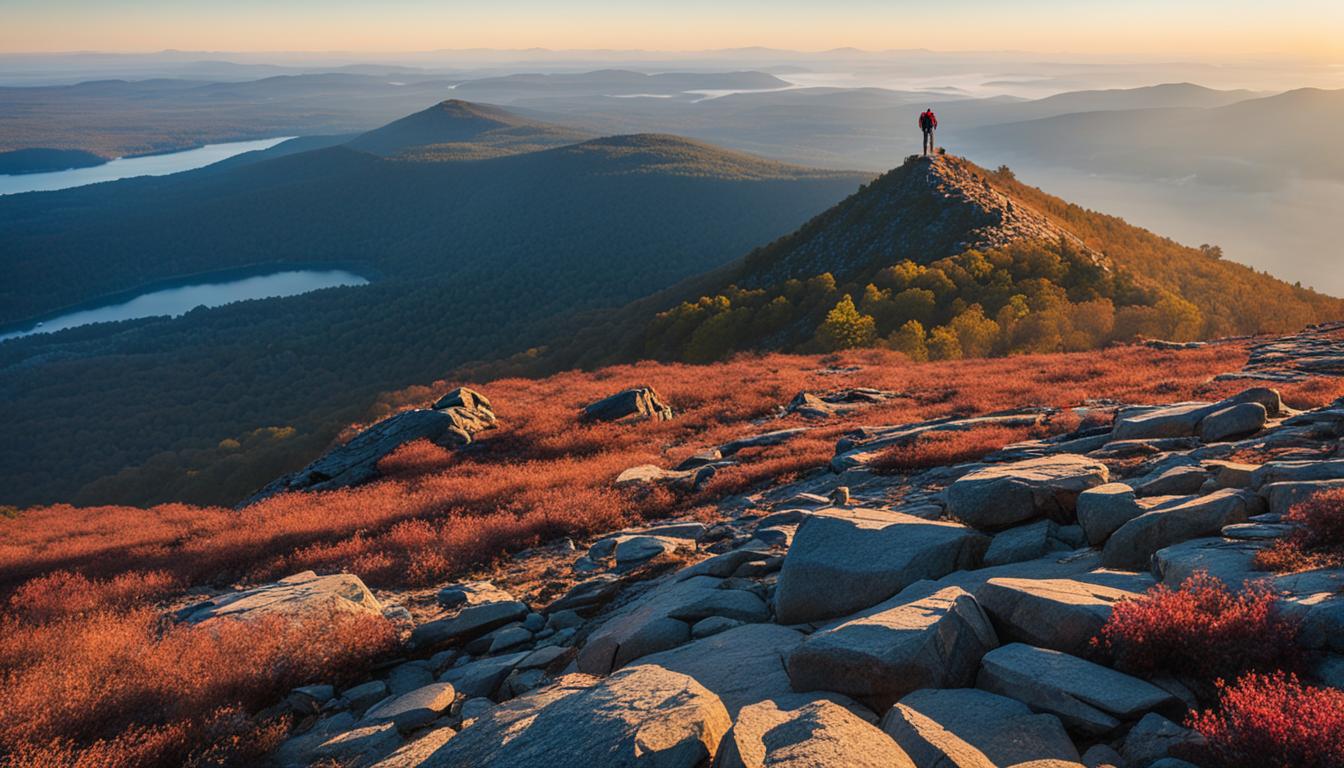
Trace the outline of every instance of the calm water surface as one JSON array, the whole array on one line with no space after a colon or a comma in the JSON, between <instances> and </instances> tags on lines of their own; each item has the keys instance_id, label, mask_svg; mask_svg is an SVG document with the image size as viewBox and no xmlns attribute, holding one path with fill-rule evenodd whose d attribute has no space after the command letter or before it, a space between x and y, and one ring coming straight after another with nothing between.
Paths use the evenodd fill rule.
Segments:
<instances>
[{"instance_id":1,"label":"calm water surface","mask_svg":"<svg viewBox=\"0 0 1344 768\"><path fill-rule=\"evenodd\" d=\"M33 174L0 175L0 195L37 191L50 191L140 176L160 176L199 168L247 152L267 149L293 137L279 137L267 139L207 145L199 148L158 155L116 159L99 166Z\"/></svg>"},{"instance_id":2,"label":"calm water surface","mask_svg":"<svg viewBox=\"0 0 1344 768\"><path fill-rule=\"evenodd\" d=\"M108 322L155 316L178 316L200 306L213 307L244 300L289 296L329 287L365 285L369 280L354 273L342 270L294 270L221 282L186 285L146 292L128 301L91 309L75 311L46 321L37 326L0 335L0 341L40 333L52 332L98 322Z\"/></svg>"}]
</instances>

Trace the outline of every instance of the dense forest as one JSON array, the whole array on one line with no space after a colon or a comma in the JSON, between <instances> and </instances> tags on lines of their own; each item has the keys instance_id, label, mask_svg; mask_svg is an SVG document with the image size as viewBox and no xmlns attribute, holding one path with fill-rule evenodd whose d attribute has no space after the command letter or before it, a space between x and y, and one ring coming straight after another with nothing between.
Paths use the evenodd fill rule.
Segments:
<instances>
[{"instance_id":1,"label":"dense forest","mask_svg":"<svg viewBox=\"0 0 1344 768\"><path fill-rule=\"evenodd\" d=\"M526 351L564 313L617 306L723 263L789 230L850 192L867 177L784 166L670 137L638 136L597 140L565 148L471 162L408 162L336 147L225 168L0 200L1 267L16 277L0 288L8 320L171 276L256 264L330 263L361 267L377 278L371 285L194 311L176 320L152 319L80 328L0 343L1 504L62 500L145 504L170 498L227 504L313 457L347 424L363 417L377 393L436 378L466 361Z\"/></svg>"}]
</instances>

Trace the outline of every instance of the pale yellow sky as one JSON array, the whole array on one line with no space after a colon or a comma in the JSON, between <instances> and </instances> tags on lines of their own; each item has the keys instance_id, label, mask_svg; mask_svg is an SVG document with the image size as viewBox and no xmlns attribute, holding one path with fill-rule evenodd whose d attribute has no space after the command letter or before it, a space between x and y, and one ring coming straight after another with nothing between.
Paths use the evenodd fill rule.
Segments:
<instances>
[{"instance_id":1,"label":"pale yellow sky","mask_svg":"<svg viewBox=\"0 0 1344 768\"><path fill-rule=\"evenodd\" d=\"M1344 62L1344 0L1290 0L1276 3L1259 0L1128 0L944 0L938 3L901 0L688 0L648 2L605 0L498 0L488 3L453 0L133 0L0 0L0 51L152 51L170 48L203 51L418 51L449 48L504 48L696 50L754 45L804 50L851 46L867 49L1010 50L1109 54L1124 53L1190 58L1273 54Z\"/></svg>"}]
</instances>

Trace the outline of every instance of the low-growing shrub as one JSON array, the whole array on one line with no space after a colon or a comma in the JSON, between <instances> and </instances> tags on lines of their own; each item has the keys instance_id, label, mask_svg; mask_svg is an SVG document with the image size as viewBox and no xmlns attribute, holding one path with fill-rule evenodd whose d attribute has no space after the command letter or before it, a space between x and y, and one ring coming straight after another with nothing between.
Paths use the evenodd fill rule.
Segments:
<instances>
[{"instance_id":1,"label":"low-growing shrub","mask_svg":"<svg viewBox=\"0 0 1344 768\"><path fill-rule=\"evenodd\" d=\"M1255 562L1255 567L1276 572L1287 572L1344 565L1344 488L1319 492L1294 506L1284 515L1284 520L1297 525L1291 534L1258 553Z\"/></svg>"},{"instance_id":2,"label":"low-growing shrub","mask_svg":"<svg viewBox=\"0 0 1344 768\"><path fill-rule=\"evenodd\" d=\"M1205 737L1206 744L1186 746L1182 756L1195 761L1204 768L1337 768L1344 765L1344 692L1335 689L1304 686L1294 676L1280 673L1248 674L1230 686L1219 680L1219 700L1216 708L1191 714L1187 724Z\"/></svg>"},{"instance_id":3,"label":"low-growing shrub","mask_svg":"<svg viewBox=\"0 0 1344 768\"><path fill-rule=\"evenodd\" d=\"M395 631L383 617L336 615L297 621L278 616L255 621L218 620L198 626L166 625L156 609L140 607L124 611L103 611L33 623L11 616L0 618L0 749L12 766L116 766L154 768L187 765L251 765L283 735L284 723L256 722L248 715L269 706L295 686L318 682L351 683L371 662L395 648Z\"/></svg>"},{"instance_id":4,"label":"low-growing shrub","mask_svg":"<svg viewBox=\"0 0 1344 768\"><path fill-rule=\"evenodd\" d=\"M1155 586L1143 596L1118 602L1094 643L1110 654L1117 667L1131 673L1148 676L1168 672L1209 684L1220 678L1230 679L1246 671L1270 671L1297 665L1297 624L1277 611L1274 595L1262 584L1249 584L1240 592L1231 591L1222 581L1199 571L1174 590L1164 585Z\"/></svg>"},{"instance_id":5,"label":"low-growing shrub","mask_svg":"<svg viewBox=\"0 0 1344 768\"><path fill-rule=\"evenodd\" d=\"M988 426L962 430L951 430L927 432L906 443L893 446L881 452L871 465L880 472L898 474L910 474L935 467L957 464L977 460L1011 443L1022 441L1032 437L1031 429L1021 427Z\"/></svg>"}]
</instances>

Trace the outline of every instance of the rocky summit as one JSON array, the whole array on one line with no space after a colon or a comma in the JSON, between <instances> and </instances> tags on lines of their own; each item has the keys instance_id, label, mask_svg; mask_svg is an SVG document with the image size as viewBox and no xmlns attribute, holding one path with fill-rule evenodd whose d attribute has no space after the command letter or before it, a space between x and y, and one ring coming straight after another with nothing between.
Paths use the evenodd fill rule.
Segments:
<instances>
[{"instance_id":1,"label":"rocky summit","mask_svg":"<svg viewBox=\"0 0 1344 768\"><path fill-rule=\"evenodd\" d=\"M1297 622L1304 679L1327 687L1344 685L1344 569L1327 567L1280 574L1256 570L1256 555L1295 529L1284 517L1293 504L1320 490L1344 486L1344 401L1300 412L1251 374L1245 388L1224 399L1134 406L1111 402L1081 408L1090 417L1070 431L1014 443L979 458L905 474L877 471L876 452L862 447L900 435L955 432L965 425L955 419L870 426L838 438L831 466L722 502L714 518L671 520L602 535L584 549L567 540L522 553L495 573L546 570L558 588L547 601L528 602L487 579L445 585L427 614L401 618L409 634L401 656L348 687L306 686L288 699L307 719L271 759L281 766L538 766L896 766L1176 768L1203 737L1183 725L1186 711L1206 693L1193 678L1131 675L1100 651L1096 639L1115 609L1160 585L1174 589L1197 572L1207 573L1232 590L1269 589L1281 613ZM376 612L380 606L353 575L316 577L309 573L186 608L179 617L191 622L324 606ZM740 460L747 446L796 440L804 429L707 447L684 467L649 467L673 474ZM1037 426L1062 414L1039 410L980 418ZM695 493L691 485L673 483L664 492ZM1256 347L1291 348L1299 337Z\"/></svg>"}]
</instances>

